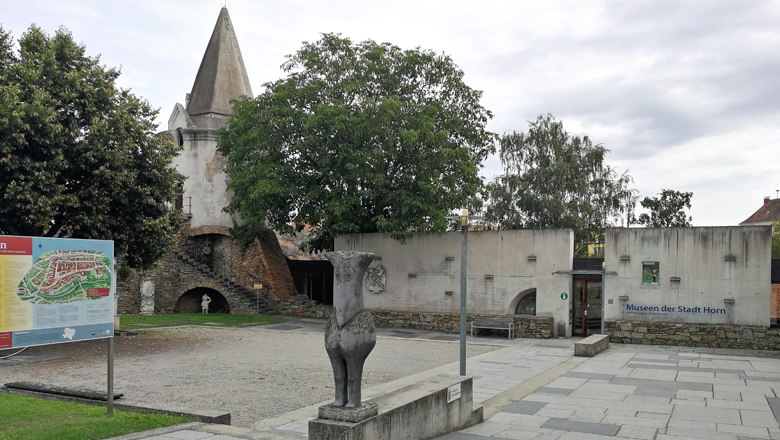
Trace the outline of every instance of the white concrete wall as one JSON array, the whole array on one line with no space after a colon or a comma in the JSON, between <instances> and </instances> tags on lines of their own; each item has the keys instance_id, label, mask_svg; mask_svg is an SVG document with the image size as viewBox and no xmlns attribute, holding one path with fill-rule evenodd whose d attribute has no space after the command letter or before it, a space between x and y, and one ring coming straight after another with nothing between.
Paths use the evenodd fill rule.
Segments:
<instances>
[{"instance_id":1,"label":"white concrete wall","mask_svg":"<svg viewBox=\"0 0 780 440\"><path fill-rule=\"evenodd\" d=\"M469 232L468 311L474 314L513 314L518 294L532 288L537 288L537 315L553 316L556 321L569 322L569 300L565 301L560 298L561 292L570 292L571 277L566 275L552 276L553 272L571 270L573 251L573 232L569 230L512 230L514 231ZM335 249L373 252L382 259L372 265L383 264L387 273L386 291L375 294L364 288L365 307L394 310L458 313L459 309L461 250L462 233L458 232L412 234L404 244L384 234L354 234L336 237ZM536 255L536 261L529 261L529 255Z\"/></svg>"},{"instance_id":2,"label":"white concrete wall","mask_svg":"<svg viewBox=\"0 0 780 440\"><path fill-rule=\"evenodd\" d=\"M228 204L225 166L225 160L217 151L217 135L215 130L180 128L179 132L181 136L182 150L173 162L174 167L186 177L183 188L184 202L184 211L187 212L190 201L192 214L191 227L194 228L206 225L233 227L234 225L230 215L224 212L223 208ZM178 138L174 133L174 139Z\"/></svg>"},{"instance_id":3,"label":"white concrete wall","mask_svg":"<svg viewBox=\"0 0 780 440\"><path fill-rule=\"evenodd\" d=\"M605 241L605 260L607 271L617 271L617 276L606 276L606 291L605 320L643 320L673 322L717 323L768 326L770 322L771 229L767 227L751 227L737 226L733 227L607 229ZM659 261L659 281L657 285L642 285L642 261ZM725 304L724 299L734 299L734 305ZM736 261L726 261L726 255L733 255ZM619 300L620 295L628 296L628 300ZM672 281L670 277L679 277L680 281Z\"/></svg>"}]
</instances>

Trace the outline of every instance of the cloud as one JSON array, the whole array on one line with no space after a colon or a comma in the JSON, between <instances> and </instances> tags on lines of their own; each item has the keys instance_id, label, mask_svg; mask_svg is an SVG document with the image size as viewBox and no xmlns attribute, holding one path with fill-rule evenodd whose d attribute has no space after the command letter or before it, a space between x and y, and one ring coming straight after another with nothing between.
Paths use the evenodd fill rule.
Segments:
<instances>
[{"instance_id":1,"label":"cloud","mask_svg":"<svg viewBox=\"0 0 780 440\"><path fill-rule=\"evenodd\" d=\"M780 187L776 174L780 136L776 121L780 119L780 83L776 80L780 67L780 8L773 1L691 0L620 0L580 2L557 0L530 2L495 0L484 2L432 0L423 1L365 2L354 0L304 0L260 2L237 0L228 5L255 94L260 92L262 84L282 77L279 65L305 41L316 40L321 32L339 32L355 40L388 41L404 48L420 47L449 54L465 73L466 84L483 92L483 104L496 115L489 125L492 131L524 130L539 114L552 113L574 134L586 134L612 151L607 161L620 169L630 169L640 193L650 196L665 188L694 192L694 224L735 224L753 212L764 197ZM33 2L6 2L0 22L17 36L34 21L50 32L63 24L107 65L123 67L120 83L162 109L158 120L164 128L171 109L190 89L222 3L211 0L148 2L121 0L109 2L40 0ZM494 156L485 162L482 174L488 178L501 170Z\"/></svg>"}]
</instances>

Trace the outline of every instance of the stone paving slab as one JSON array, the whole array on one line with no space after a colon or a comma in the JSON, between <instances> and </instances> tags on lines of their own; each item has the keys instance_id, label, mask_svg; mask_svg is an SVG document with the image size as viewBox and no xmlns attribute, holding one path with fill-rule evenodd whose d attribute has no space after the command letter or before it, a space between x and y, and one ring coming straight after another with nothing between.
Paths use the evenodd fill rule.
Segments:
<instances>
[{"instance_id":1,"label":"stone paving slab","mask_svg":"<svg viewBox=\"0 0 780 440\"><path fill-rule=\"evenodd\" d=\"M469 364L469 374L475 376L475 399L485 404L487 420L479 425L440 437L444 440L528 439L543 440L737 440L780 439L780 396L780 354L733 350L725 351L699 349L615 344L597 356L573 363L572 351L573 339L542 341L516 339L505 344L506 348ZM228 440L217 435L246 439L306 438L305 427L308 419L299 417L285 425L239 436L234 433L210 434L209 440ZM445 373L458 374L455 366ZM257 437L274 434L290 437Z\"/></svg>"},{"instance_id":2,"label":"stone paving slab","mask_svg":"<svg viewBox=\"0 0 780 440\"><path fill-rule=\"evenodd\" d=\"M613 436L619 432L620 426L606 423L595 423L567 420L569 419L555 418L551 418L540 427L544 428L561 430L569 432L574 432L609 436Z\"/></svg>"}]
</instances>

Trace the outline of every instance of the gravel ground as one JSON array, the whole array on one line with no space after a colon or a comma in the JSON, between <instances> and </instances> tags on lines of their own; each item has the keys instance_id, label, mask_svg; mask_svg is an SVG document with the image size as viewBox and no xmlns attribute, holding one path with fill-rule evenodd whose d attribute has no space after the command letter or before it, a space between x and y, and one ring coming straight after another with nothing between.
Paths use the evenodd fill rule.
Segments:
<instances>
[{"instance_id":1,"label":"gravel ground","mask_svg":"<svg viewBox=\"0 0 780 440\"><path fill-rule=\"evenodd\" d=\"M115 338L115 391L124 393L128 399L195 409L215 409L231 412L233 425L249 427L261 420L333 398L332 374L321 334L274 331L261 328L227 328L183 327L170 329L142 331L136 336ZM36 362L24 363L0 360L0 384L15 381L32 381L55 385L104 390L106 385L106 345L105 340L32 348L26 353L37 359L56 358ZM451 342L380 337L373 351L366 361L363 382L366 388L457 361L459 344ZM500 348L495 346L468 344L468 357Z\"/></svg>"}]
</instances>

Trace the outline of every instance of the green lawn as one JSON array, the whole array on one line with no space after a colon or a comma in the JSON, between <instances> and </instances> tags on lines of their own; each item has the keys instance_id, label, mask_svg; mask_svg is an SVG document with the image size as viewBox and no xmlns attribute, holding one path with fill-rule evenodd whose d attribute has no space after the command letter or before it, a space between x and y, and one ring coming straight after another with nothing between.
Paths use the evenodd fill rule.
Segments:
<instances>
[{"instance_id":1,"label":"green lawn","mask_svg":"<svg viewBox=\"0 0 780 440\"><path fill-rule=\"evenodd\" d=\"M158 314L149 316L143 315L121 315L120 320L120 326L121 330L134 330L155 327L161 327L185 325L206 325L230 327L235 326L260 325L273 324L280 322L277 318L261 315L247 315L225 314L218 313L212 314L186 313L177 313L175 314Z\"/></svg>"},{"instance_id":2,"label":"green lawn","mask_svg":"<svg viewBox=\"0 0 780 440\"><path fill-rule=\"evenodd\" d=\"M0 440L97 440L145 430L194 421L186 417L135 413L115 410L111 418L106 417L106 407L74 403L40 399L0 392Z\"/></svg>"}]
</instances>

